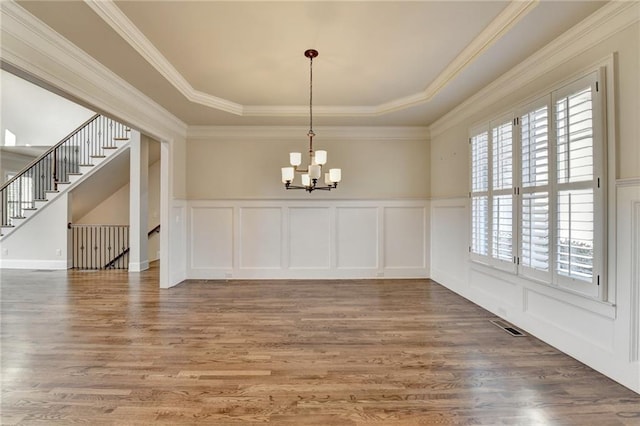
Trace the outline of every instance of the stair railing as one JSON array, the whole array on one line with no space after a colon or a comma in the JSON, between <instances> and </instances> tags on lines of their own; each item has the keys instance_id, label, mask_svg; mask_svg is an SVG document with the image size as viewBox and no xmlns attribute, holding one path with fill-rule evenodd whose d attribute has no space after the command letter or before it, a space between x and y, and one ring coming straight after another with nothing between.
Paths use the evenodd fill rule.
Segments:
<instances>
[{"instance_id":1,"label":"stair railing","mask_svg":"<svg viewBox=\"0 0 640 426\"><path fill-rule=\"evenodd\" d=\"M110 261L104 265L104 269L118 269L117 265L118 265L121 259L129 254L130 248L128 245L123 251L116 256ZM147 236L150 237L154 233L160 233L160 225L158 225L148 232Z\"/></svg>"},{"instance_id":2,"label":"stair railing","mask_svg":"<svg viewBox=\"0 0 640 426\"><path fill-rule=\"evenodd\" d=\"M0 187L0 226L12 226L12 219L25 218L24 211L36 208L36 201L47 201L47 192L57 192L59 183L69 183L69 176L80 173L80 167L93 165L92 159L104 157L105 149L117 149L116 141L129 139L127 126L100 114L96 114L40 156Z\"/></svg>"},{"instance_id":3,"label":"stair railing","mask_svg":"<svg viewBox=\"0 0 640 426\"><path fill-rule=\"evenodd\" d=\"M95 225L75 224L69 223L68 228L71 232L70 239L72 258L72 268L85 270L104 269L128 269L130 247L129 242L129 225ZM160 233L160 225L147 232L149 237L155 233Z\"/></svg>"},{"instance_id":4,"label":"stair railing","mask_svg":"<svg viewBox=\"0 0 640 426\"><path fill-rule=\"evenodd\" d=\"M113 269L128 269L128 256L119 256L116 261L112 261L117 254L129 249L129 225L95 225L73 224L69 223L68 227L71 231L70 239L72 258L72 268L85 270L106 269L104 265L111 261Z\"/></svg>"}]
</instances>

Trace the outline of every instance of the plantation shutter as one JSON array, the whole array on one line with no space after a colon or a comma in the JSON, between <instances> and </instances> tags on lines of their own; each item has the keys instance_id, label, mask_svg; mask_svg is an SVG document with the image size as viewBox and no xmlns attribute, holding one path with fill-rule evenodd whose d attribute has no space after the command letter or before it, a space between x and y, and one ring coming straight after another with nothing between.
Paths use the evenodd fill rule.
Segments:
<instances>
[{"instance_id":1,"label":"plantation shutter","mask_svg":"<svg viewBox=\"0 0 640 426\"><path fill-rule=\"evenodd\" d=\"M597 171L601 171L601 137L594 117L600 121L597 99L597 76L595 73L559 90L553 94L554 102L556 145L556 179L555 270L559 284L594 295L594 284L597 280L596 248L601 244L601 238L597 236L596 224L603 221L601 212L596 209L597 204L601 210L603 204Z\"/></svg>"},{"instance_id":2,"label":"plantation shutter","mask_svg":"<svg viewBox=\"0 0 640 426\"><path fill-rule=\"evenodd\" d=\"M471 137L471 193L472 227L471 244L470 249L471 253L479 256L487 256L489 252L489 205L488 201L489 179L489 135L487 130Z\"/></svg>"},{"instance_id":3,"label":"plantation shutter","mask_svg":"<svg viewBox=\"0 0 640 426\"><path fill-rule=\"evenodd\" d=\"M544 99L526 108L524 113L520 117L520 132L521 190L520 209L521 215L520 248L520 268L523 274L550 281L550 260L551 256L550 237L550 179L549 108L548 101Z\"/></svg>"},{"instance_id":4,"label":"plantation shutter","mask_svg":"<svg viewBox=\"0 0 640 426\"><path fill-rule=\"evenodd\" d=\"M507 269L513 269L514 251L514 218L513 171L514 167L513 148L513 123L510 119L491 128L492 166L491 197L492 201L491 246L491 254L493 259L497 261L493 263L499 265L504 262L508 263Z\"/></svg>"}]
</instances>

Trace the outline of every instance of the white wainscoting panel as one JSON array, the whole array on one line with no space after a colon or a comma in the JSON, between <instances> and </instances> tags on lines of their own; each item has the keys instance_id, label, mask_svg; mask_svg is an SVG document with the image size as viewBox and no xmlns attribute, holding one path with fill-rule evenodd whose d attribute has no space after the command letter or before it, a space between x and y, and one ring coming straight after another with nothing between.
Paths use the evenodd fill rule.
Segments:
<instances>
[{"instance_id":1,"label":"white wainscoting panel","mask_svg":"<svg viewBox=\"0 0 640 426\"><path fill-rule=\"evenodd\" d=\"M379 245L378 224L379 216L377 207L339 207L337 210L337 265L338 269L378 269L378 253Z\"/></svg>"},{"instance_id":2,"label":"white wainscoting panel","mask_svg":"<svg viewBox=\"0 0 640 426\"><path fill-rule=\"evenodd\" d=\"M467 198L431 200L431 273L434 280L497 315L615 380L640 393L640 365L638 361L640 340L640 241L640 178L616 182L615 194L609 198L611 215L608 222L610 250L608 284L616 296L615 302L600 301L470 261L468 251L470 215Z\"/></svg>"},{"instance_id":3,"label":"white wainscoting panel","mask_svg":"<svg viewBox=\"0 0 640 426\"><path fill-rule=\"evenodd\" d=\"M446 283L448 287L455 291L460 291L468 285L468 241L469 235L467 203L469 198L451 198L449 199L435 200L431 202L432 207L431 216L431 268L432 278L439 282Z\"/></svg>"},{"instance_id":4,"label":"white wainscoting panel","mask_svg":"<svg viewBox=\"0 0 640 426\"><path fill-rule=\"evenodd\" d=\"M359 278L425 278L429 276L429 204L427 200L356 200L193 200L188 202L189 234L189 263L188 277L195 279L318 279Z\"/></svg>"},{"instance_id":5,"label":"white wainscoting panel","mask_svg":"<svg viewBox=\"0 0 640 426\"><path fill-rule=\"evenodd\" d=\"M620 334L627 333L629 337L628 360L639 366L638 377L640 388L640 365L639 361L640 345L640 178L618 182L617 191L617 245L615 270L617 283L628 283L628 287L620 287L616 288L618 297L616 303L621 311L629 311L628 321L628 332L625 327L621 327L616 331Z\"/></svg>"},{"instance_id":6,"label":"white wainscoting panel","mask_svg":"<svg viewBox=\"0 0 640 426\"><path fill-rule=\"evenodd\" d=\"M178 284L187 277L188 265L187 241L188 235L187 202L184 200L172 200L168 221L170 225L166 227L168 230L168 241L167 245L168 251L166 260L161 255L161 268L168 267L169 282L160 285L167 288ZM164 267L162 262L168 263ZM161 228L162 233L165 228Z\"/></svg>"},{"instance_id":7,"label":"white wainscoting panel","mask_svg":"<svg viewBox=\"0 0 640 426\"><path fill-rule=\"evenodd\" d=\"M280 269L282 262L282 212L281 208L275 207L240 207L240 237L239 256L241 269Z\"/></svg>"},{"instance_id":8,"label":"white wainscoting panel","mask_svg":"<svg viewBox=\"0 0 640 426\"><path fill-rule=\"evenodd\" d=\"M292 207L288 209L289 215L289 269L329 269L331 265L331 238L332 232L331 225L330 208L326 207Z\"/></svg>"},{"instance_id":9,"label":"white wainscoting panel","mask_svg":"<svg viewBox=\"0 0 640 426\"><path fill-rule=\"evenodd\" d=\"M191 210L191 233L190 237L191 249L191 268L205 268L231 270L233 266L233 209L229 207L193 207Z\"/></svg>"},{"instance_id":10,"label":"white wainscoting panel","mask_svg":"<svg viewBox=\"0 0 640 426\"><path fill-rule=\"evenodd\" d=\"M422 207L386 207L384 210L384 267L390 269L417 268L425 268L427 245L426 221L427 213L426 209Z\"/></svg>"}]
</instances>

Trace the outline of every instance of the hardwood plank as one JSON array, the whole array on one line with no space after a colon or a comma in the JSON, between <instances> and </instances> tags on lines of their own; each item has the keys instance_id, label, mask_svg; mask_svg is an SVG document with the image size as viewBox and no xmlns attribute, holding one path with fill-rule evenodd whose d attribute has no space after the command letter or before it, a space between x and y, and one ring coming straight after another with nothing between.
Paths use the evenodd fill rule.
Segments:
<instances>
[{"instance_id":1,"label":"hardwood plank","mask_svg":"<svg viewBox=\"0 0 640 426\"><path fill-rule=\"evenodd\" d=\"M1 424L72 424L77 423L146 425L151 424L275 424L279 425L424 424L493 424L640 425L640 396L531 336L514 338L488 322L494 316L429 280L252 281L189 281L167 291L157 288L158 265L140 275L119 271L82 272L70 271L2 271L0 324L2 401L0 416Z\"/></svg>"}]
</instances>

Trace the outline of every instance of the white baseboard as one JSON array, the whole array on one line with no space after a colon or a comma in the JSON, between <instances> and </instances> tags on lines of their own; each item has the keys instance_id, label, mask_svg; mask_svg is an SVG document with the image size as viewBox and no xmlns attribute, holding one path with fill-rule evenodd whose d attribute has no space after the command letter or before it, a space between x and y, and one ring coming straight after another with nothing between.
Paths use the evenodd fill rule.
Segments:
<instances>
[{"instance_id":1,"label":"white baseboard","mask_svg":"<svg viewBox=\"0 0 640 426\"><path fill-rule=\"evenodd\" d=\"M146 270L149 269L149 261L145 261L143 262L130 262L128 268L130 273L131 272L141 272Z\"/></svg>"},{"instance_id":2,"label":"white baseboard","mask_svg":"<svg viewBox=\"0 0 640 426\"><path fill-rule=\"evenodd\" d=\"M67 260L35 260L13 259L0 259L0 269L37 269L60 270L64 270L68 269Z\"/></svg>"}]
</instances>

